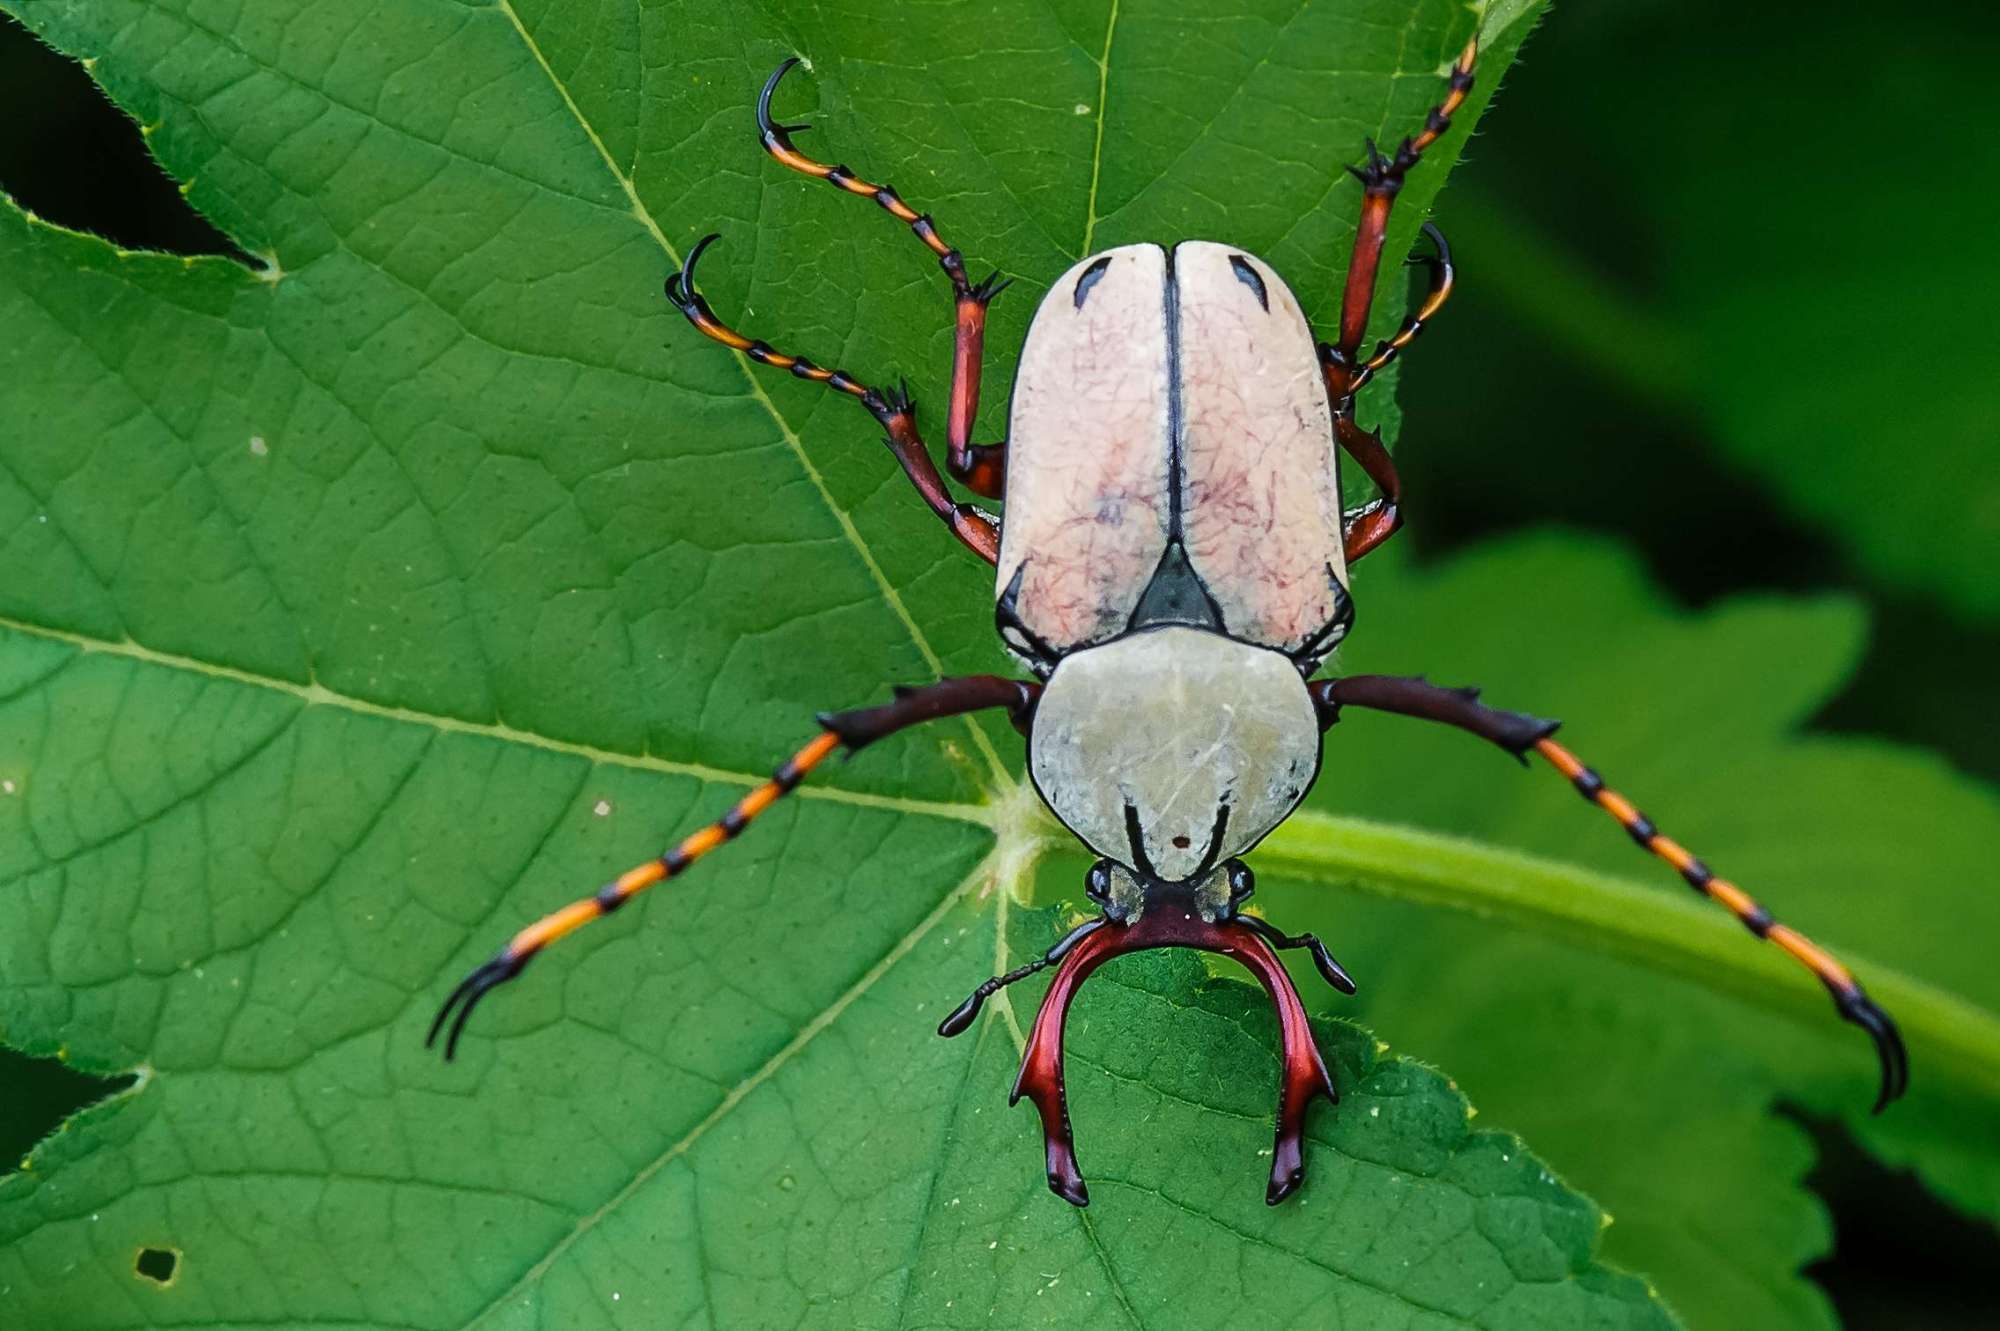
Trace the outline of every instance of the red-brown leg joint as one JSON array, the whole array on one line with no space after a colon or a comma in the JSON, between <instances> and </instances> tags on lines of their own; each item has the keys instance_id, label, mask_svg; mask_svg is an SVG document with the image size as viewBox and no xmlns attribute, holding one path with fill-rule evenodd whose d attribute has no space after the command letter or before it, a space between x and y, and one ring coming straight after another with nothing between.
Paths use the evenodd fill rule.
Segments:
<instances>
[{"instance_id":1,"label":"red-brown leg joint","mask_svg":"<svg viewBox=\"0 0 2000 1331\"><path fill-rule=\"evenodd\" d=\"M1231 957L1254 973L1270 997L1279 1017L1283 1059L1274 1150L1266 1202L1275 1205L1296 1190L1304 1175L1303 1134L1307 1109L1315 1095L1337 1102L1337 1093L1313 1037L1306 1011L1286 971L1266 942L1246 925L1231 920L1212 924L1179 909L1154 908L1129 925L1112 925L1086 936L1062 960L1031 1029L1009 1103L1028 1097L1038 1109L1044 1133L1047 1173L1050 1190L1076 1206L1088 1205L1087 1189L1077 1163L1063 1082L1063 1036L1069 1005L1089 973L1114 956L1161 947L1190 947Z\"/></svg>"}]
</instances>

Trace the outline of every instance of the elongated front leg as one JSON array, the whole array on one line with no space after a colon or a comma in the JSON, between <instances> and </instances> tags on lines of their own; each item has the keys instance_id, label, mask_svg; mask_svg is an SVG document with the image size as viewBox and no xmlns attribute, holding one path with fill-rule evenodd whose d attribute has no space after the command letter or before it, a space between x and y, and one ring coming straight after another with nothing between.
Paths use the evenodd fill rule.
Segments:
<instances>
[{"instance_id":1,"label":"elongated front leg","mask_svg":"<svg viewBox=\"0 0 2000 1331\"><path fill-rule=\"evenodd\" d=\"M1017 727L1026 729L1042 685L991 676L970 676L942 680L928 686L897 689L891 704L819 716L823 731L777 768L771 778L745 795L720 819L687 836L666 853L624 873L588 897L580 899L519 931L494 957L474 970L448 997L428 1030L427 1048L448 1028L443 1055L451 1060L471 1012L488 991L516 977L543 948L588 923L618 909L647 888L679 875L694 861L741 833L755 818L795 787L835 749L843 747L852 753L889 734L924 721L995 707L1007 708Z\"/></svg>"},{"instance_id":2,"label":"elongated front leg","mask_svg":"<svg viewBox=\"0 0 2000 1331\"><path fill-rule=\"evenodd\" d=\"M1267 1202L1274 1206L1295 1191L1304 1178L1303 1136L1307 1111L1315 1097L1336 1103L1339 1097L1312 1035L1309 1019L1287 972L1247 917L1210 923L1194 911L1177 908L1148 910L1131 924L1111 924L1086 933L1065 952L1028 1035L1010 1104L1028 1098L1038 1110L1044 1135L1046 1175L1051 1190L1077 1207L1088 1205L1088 1191L1077 1162L1064 1085L1064 1033L1068 1011L1078 989L1095 969L1117 955L1161 947L1189 947L1229 956L1250 970L1267 992L1278 1016L1281 1040L1281 1073Z\"/></svg>"},{"instance_id":3,"label":"elongated front leg","mask_svg":"<svg viewBox=\"0 0 2000 1331\"><path fill-rule=\"evenodd\" d=\"M1869 998L1847 968L1796 930L1777 922L1765 908L1735 884L1719 876L1686 849L1660 833L1652 821L1551 736L1560 723L1480 704L1476 688L1445 689L1418 678L1356 676L1309 685L1325 726L1333 723L1344 705L1371 708L1450 724L1484 738L1523 760L1533 750L1567 779L1584 799L1612 816L1640 847L1670 864L1692 889L1723 906L1756 937L1773 944L1811 971L1828 991L1841 1018L1864 1029L1872 1040L1882 1069L1876 1112L1904 1093L1908 1083L1908 1057L1897 1027L1889 1015Z\"/></svg>"},{"instance_id":4,"label":"elongated front leg","mask_svg":"<svg viewBox=\"0 0 2000 1331\"><path fill-rule=\"evenodd\" d=\"M1009 282L995 273L976 285L969 282L962 253L942 240L930 215L918 213L903 200L892 185L868 183L844 165L826 165L798 151L791 136L810 127L777 123L769 106L780 80L801 61L795 56L782 63L767 80L757 102L757 120L762 146L781 164L873 202L901 222L935 255L953 287L955 336L947 432L947 468L951 475L983 498L1000 498L1004 479L1004 445L974 445L970 438L977 411L983 362L983 336L987 305Z\"/></svg>"}]
</instances>

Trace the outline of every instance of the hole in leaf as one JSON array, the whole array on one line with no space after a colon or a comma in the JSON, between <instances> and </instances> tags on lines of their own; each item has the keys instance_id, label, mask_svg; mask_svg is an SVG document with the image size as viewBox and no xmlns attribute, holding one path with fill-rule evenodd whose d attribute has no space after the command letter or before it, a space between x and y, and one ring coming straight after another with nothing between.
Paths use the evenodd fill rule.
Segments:
<instances>
[{"instance_id":1,"label":"hole in leaf","mask_svg":"<svg viewBox=\"0 0 2000 1331\"><path fill-rule=\"evenodd\" d=\"M48 47L12 17L0 14L0 120L11 132L0 136L0 185L21 207L59 225L104 237L124 248L228 257L260 272L265 265L243 252L190 206L177 185L149 155L137 124L106 97L80 64Z\"/></svg>"},{"instance_id":2,"label":"hole in leaf","mask_svg":"<svg viewBox=\"0 0 2000 1331\"><path fill-rule=\"evenodd\" d=\"M0 1085L8 1089L0 1099L0 1178L16 1166L35 1144L55 1130L66 1118L91 1104L125 1090L133 1084L134 1077L99 1078L76 1070L56 1059L31 1057L17 1051L0 1048Z\"/></svg>"},{"instance_id":3,"label":"hole in leaf","mask_svg":"<svg viewBox=\"0 0 2000 1331\"><path fill-rule=\"evenodd\" d=\"M173 1283L179 1271L180 1255L178 1251L170 1248L145 1247L139 1250L134 1265L135 1276L152 1281L164 1287Z\"/></svg>"}]
</instances>

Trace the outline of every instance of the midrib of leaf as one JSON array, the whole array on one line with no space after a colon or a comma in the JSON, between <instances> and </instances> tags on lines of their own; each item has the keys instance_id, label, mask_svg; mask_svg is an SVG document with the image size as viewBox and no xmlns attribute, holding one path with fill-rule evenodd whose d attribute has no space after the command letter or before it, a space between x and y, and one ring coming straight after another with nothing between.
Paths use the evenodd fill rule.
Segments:
<instances>
[{"instance_id":1,"label":"midrib of leaf","mask_svg":"<svg viewBox=\"0 0 2000 1331\"><path fill-rule=\"evenodd\" d=\"M1104 131L1108 112L1108 80L1110 56L1119 13L1119 0L1110 0L1103 46L1098 60L1099 78L1094 142L1082 240L1078 255L1078 260L1090 254L1097 217L1096 207L1103 152Z\"/></svg>"},{"instance_id":2,"label":"midrib of leaf","mask_svg":"<svg viewBox=\"0 0 2000 1331\"><path fill-rule=\"evenodd\" d=\"M89 653L113 656L287 695L308 706L322 706L447 732L476 736L582 758L589 762L731 785L756 786L768 779L766 775L740 772L697 763L610 750L527 731L496 722L479 722L380 703L336 692L316 682L303 683L265 676L231 666L159 651L129 640L114 641L0 616L0 630L61 642ZM994 807L985 803L934 801L843 789L816 781L794 788L795 797L994 826Z\"/></svg>"},{"instance_id":3,"label":"midrib of leaf","mask_svg":"<svg viewBox=\"0 0 2000 1331\"><path fill-rule=\"evenodd\" d=\"M1301 810L1274 831L1255 853L1259 867L1316 881L1351 886L1404 901L1435 904L1520 925L1570 943L1610 951L1776 1011L1824 1021L1826 998L1800 968L1772 946L1758 944L1715 907L1549 860L1403 826ZM2000 1017L1899 971L1850 953L1845 958L1870 993L1893 1013L1912 1043L1955 1060L1952 1071L1991 1092L2000 1092Z\"/></svg>"},{"instance_id":4,"label":"midrib of leaf","mask_svg":"<svg viewBox=\"0 0 2000 1331\"><path fill-rule=\"evenodd\" d=\"M800 439L764 389L749 359L740 352L730 351L753 396L765 409L817 494L864 565L889 608L902 625L933 675L944 674L943 664L845 509L837 503ZM616 161L595 128L548 61L508 0L496 0L498 10L504 15L630 203L631 212L677 269L684 261L639 196L631 176ZM1001 793L1013 786L1013 778L982 727L967 717L962 723L987 765L991 786Z\"/></svg>"}]
</instances>

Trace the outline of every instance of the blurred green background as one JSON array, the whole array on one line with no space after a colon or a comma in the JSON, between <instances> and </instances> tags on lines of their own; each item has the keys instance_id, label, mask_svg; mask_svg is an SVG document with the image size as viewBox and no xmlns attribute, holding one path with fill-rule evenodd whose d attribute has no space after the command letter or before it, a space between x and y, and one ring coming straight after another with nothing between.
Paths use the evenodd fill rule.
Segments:
<instances>
[{"instance_id":1,"label":"blurred green background","mask_svg":"<svg viewBox=\"0 0 2000 1331\"><path fill-rule=\"evenodd\" d=\"M2000 193L2000 150L1979 114L2000 55L2000 24L1989 5L1903 7L1580 1L1560 6L1534 36L1437 211L1460 261L1461 288L1404 366L1401 460L1412 522L1402 540L1430 559L1515 527L1558 523L1617 536L1691 607L1746 589L1837 590L1867 603L1876 630L1864 668L1816 725L1930 746L1979 779L2000 781L2000 736L1984 694L2000 652L2000 408L2000 350L1982 306L2000 276L1986 233ZM228 250L144 155L137 131L69 64L0 19L0 187L37 213L136 247L207 253ZM2000 1236L1861 1155L1839 1129L1811 1122L1822 1156L1811 1182L1834 1216L1837 1249L1812 1271L1852 1329L2000 1327L1989 1277L2000 1268ZM14 1158L102 1084L0 1050L0 1156Z\"/></svg>"}]
</instances>

